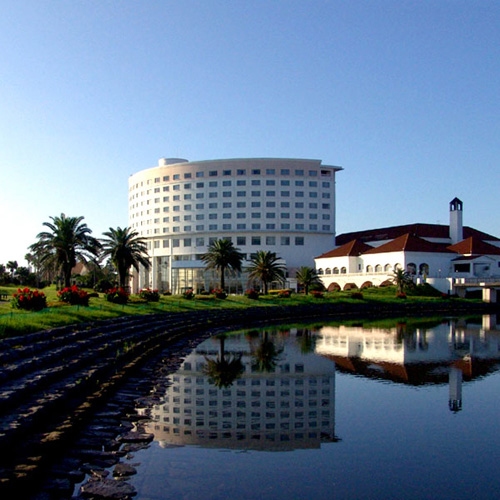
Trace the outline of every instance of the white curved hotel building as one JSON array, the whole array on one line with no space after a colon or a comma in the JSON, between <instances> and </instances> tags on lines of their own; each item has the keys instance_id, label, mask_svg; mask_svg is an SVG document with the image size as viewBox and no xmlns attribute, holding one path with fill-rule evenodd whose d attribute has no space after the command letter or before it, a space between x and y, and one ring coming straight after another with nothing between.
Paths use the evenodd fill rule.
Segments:
<instances>
[{"instance_id":1,"label":"white curved hotel building","mask_svg":"<svg viewBox=\"0 0 500 500\"><path fill-rule=\"evenodd\" d=\"M296 269L303 265L314 266L313 257L331 249L335 243L335 174L343 167L322 165L321 160L258 158L212 160L191 162L177 158L161 158L157 166L135 173L129 177L129 227L137 231L147 242L152 265L149 272L143 271L133 276L132 291L148 286L177 294L192 286L196 291L208 290L217 285L219 279L212 273L205 272L201 257L214 239L229 238L248 260L259 250L268 250L276 253L286 264L289 278L294 278ZM247 287L245 273L241 276L226 279L229 292L240 292Z\"/></svg>"}]
</instances>

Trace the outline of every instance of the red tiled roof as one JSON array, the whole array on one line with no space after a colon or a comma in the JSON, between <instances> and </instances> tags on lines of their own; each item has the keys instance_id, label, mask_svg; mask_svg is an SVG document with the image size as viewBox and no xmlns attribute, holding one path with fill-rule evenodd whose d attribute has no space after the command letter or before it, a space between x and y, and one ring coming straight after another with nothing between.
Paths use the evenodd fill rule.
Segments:
<instances>
[{"instance_id":1,"label":"red tiled roof","mask_svg":"<svg viewBox=\"0 0 500 500\"><path fill-rule=\"evenodd\" d=\"M371 254L393 252L402 252L400 251L413 252L440 253L452 253L452 250L448 249L446 245L444 244L433 243L408 233L407 233L378 247L366 251L365 254Z\"/></svg>"},{"instance_id":2,"label":"red tiled roof","mask_svg":"<svg viewBox=\"0 0 500 500\"><path fill-rule=\"evenodd\" d=\"M348 242L341 246L319 256L318 258L340 257L347 256L358 256L374 248L358 240L353 240Z\"/></svg>"},{"instance_id":3,"label":"red tiled roof","mask_svg":"<svg viewBox=\"0 0 500 500\"><path fill-rule=\"evenodd\" d=\"M490 244L476 237L472 236L457 243L453 245L446 247L450 250L463 255L500 255L500 248Z\"/></svg>"},{"instance_id":4,"label":"red tiled roof","mask_svg":"<svg viewBox=\"0 0 500 500\"><path fill-rule=\"evenodd\" d=\"M342 245L354 239L357 239L365 243L373 241L390 240L395 239L402 235L409 233L420 238L427 238L450 239L450 229L448 225L430 224L415 223L415 224L402 225L354 232L346 233L336 236L336 245ZM463 235L464 239L474 236L482 240L496 241L500 241L500 239L496 237L466 226L463 229Z\"/></svg>"}]
</instances>

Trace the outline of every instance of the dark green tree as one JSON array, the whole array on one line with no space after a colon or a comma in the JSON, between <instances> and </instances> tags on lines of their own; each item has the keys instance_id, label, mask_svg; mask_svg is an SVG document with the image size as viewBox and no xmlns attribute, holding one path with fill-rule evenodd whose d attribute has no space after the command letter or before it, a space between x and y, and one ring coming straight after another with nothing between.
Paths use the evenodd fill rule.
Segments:
<instances>
[{"instance_id":1,"label":"dark green tree","mask_svg":"<svg viewBox=\"0 0 500 500\"><path fill-rule=\"evenodd\" d=\"M205 264L205 269L208 270L214 269L220 273L220 287L223 291L225 287L225 273L227 269L233 272L241 272L241 267L244 256L237 248L235 248L231 240L224 238L215 240L210 244L206 253L202 255L201 259Z\"/></svg>"},{"instance_id":2,"label":"dark green tree","mask_svg":"<svg viewBox=\"0 0 500 500\"><path fill-rule=\"evenodd\" d=\"M281 258L277 257L275 252L260 250L252 257L250 265L248 269L250 279L262 282L264 289L264 294L268 294L268 288L270 282L277 281L283 283L285 278L286 267Z\"/></svg>"},{"instance_id":3,"label":"dark green tree","mask_svg":"<svg viewBox=\"0 0 500 500\"><path fill-rule=\"evenodd\" d=\"M298 269L296 273L296 277L298 285L302 286L305 294L307 295L311 286L314 285L318 285L322 283L315 269L307 266L303 266Z\"/></svg>"},{"instance_id":4,"label":"dark green tree","mask_svg":"<svg viewBox=\"0 0 500 500\"><path fill-rule=\"evenodd\" d=\"M139 236L137 232L128 227L122 228L118 227L115 229L109 227L109 231L102 233L106 238L101 239L103 249L102 256L104 258L108 257L118 273L119 282L119 286L125 287L130 268L134 267L138 272L140 264L147 269L151 268L145 240Z\"/></svg>"},{"instance_id":5,"label":"dark green tree","mask_svg":"<svg viewBox=\"0 0 500 500\"><path fill-rule=\"evenodd\" d=\"M41 232L37 235L38 241L30 246L29 250L35 254L39 260L40 264L54 265L61 272L65 286L71 286L71 271L78 261L86 263L89 260L96 259L99 253L101 246L98 240L91 236L92 230L83 222L84 216L74 217L67 217L63 212L60 216L50 217L53 221L43 223L50 231Z\"/></svg>"},{"instance_id":6,"label":"dark green tree","mask_svg":"<svg viewBox=\"0 0 500 500\"><path fill-rule=\"evenodd\" d=\"M269 339L269 335L268 331L265 331L261 340L257 347L252 351L252 369L262 372L274 372L279 360L279 356L283 350L276 347L275 343Z\"/></svg>"}]
</instances>

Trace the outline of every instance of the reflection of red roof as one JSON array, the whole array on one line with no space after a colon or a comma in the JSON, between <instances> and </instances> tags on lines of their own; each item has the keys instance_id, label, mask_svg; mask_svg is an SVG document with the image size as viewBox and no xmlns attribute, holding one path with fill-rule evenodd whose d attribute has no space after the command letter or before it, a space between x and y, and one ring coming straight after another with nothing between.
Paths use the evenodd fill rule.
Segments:
<instances>
[{"instance_id":1,"label":"reflection of red roof","mask_svg":"<svg viewBox=\"0 0 500 500\"><path fill-rule=\"evenodd\" d=\"M368 243L373 241L392 240L404 234L408 233L421 238L446 239L450 240L450 229L448 225L430 224L415 223L411 224L346 233L336 236L336 245L343 245L348 242L357 239L365 243ZM465 239L474 236L481 240L496 241L500 241L500 239L488 234L466 226L463 229L463 236Z\"/></svg>"},{"instance_id":2,"label":"reflection of red roof","mask_svg":"<svg viewBox=\"0 0 500 500\"><path fill-rule=\"evenodd\" d=\"M449 250L456 252L462 255L500 255L500 248L483 241L476 237L472 236L457 243L448 247Z\"/></svg>"},{"instance_id":3,"label":"reflection of red roof","mask_svg":"<svg viewBox=\"0 0 500 500\"><path fill-rule=\"evenodd\" d=\"M451 253L451 250L447 249L446 245L442 244L433 243L413 235L407 233L378 247L369 250L364 253L371 254L391 252L401 252L399 251L412 252L443 253Z\"/></svg>"},{"instance_id":4,"label":"reflection of red roof","mask_svg":"<svg viewBox=\"0 0 500 500\"><path fill-rule=\"evenodd\" d=\"M347 256L358 256L374 248L358 240L352 240L337 248L328 252L323 254L316 258L340 257Z\"/></svg>"}]
</instances>

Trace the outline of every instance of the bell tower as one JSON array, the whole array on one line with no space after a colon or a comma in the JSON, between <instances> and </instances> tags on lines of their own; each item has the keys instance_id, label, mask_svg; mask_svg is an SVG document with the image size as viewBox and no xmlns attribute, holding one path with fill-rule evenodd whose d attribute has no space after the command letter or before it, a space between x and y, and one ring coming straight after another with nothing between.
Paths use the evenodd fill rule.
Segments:
<instances>
[{"instance_id":1,"label":"bell tower","mask_svg":"<svg viewBox=\"0 0 500 500\"><path fill-rule=\"evenodd\" d=\"M450 224L449 233L452 245L458 242L463 240L463 202L459 199L455 197L450 203Z\"/></svg>"}]
</instances>

